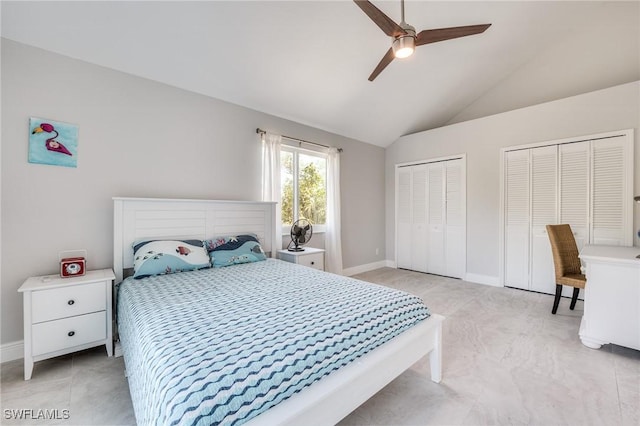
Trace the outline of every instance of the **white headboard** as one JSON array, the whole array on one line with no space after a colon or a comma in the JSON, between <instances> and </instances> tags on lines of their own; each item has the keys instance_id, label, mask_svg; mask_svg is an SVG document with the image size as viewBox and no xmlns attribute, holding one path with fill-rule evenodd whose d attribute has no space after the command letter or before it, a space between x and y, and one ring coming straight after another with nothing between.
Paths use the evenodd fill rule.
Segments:
<instances>
[{"instance_id":1,"label":"white headboard","mask_svg":"<svg viewBox=\"0 0 640 426\"><path fill-rule=\"evenodd\" d=\"M123 280L123 269L133 268L133 243L146 239L198 239L202 240L218 236L240 233L252 233L257 235L265 252L270 253L273 258L278 248L273 247L275 239L275 202L260 202L212 200L138 198L114 197L114 270L117 284Z\"/></svg>"}]
</instances>

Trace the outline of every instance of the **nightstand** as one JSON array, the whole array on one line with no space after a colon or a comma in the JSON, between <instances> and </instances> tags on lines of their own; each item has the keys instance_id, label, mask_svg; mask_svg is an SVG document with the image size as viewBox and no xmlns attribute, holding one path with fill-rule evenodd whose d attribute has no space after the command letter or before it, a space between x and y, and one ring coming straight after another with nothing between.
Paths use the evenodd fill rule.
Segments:
<instances>
[{"instance_id":1,"label":"nightstand","mask_svg":"<svg viewBox=\"0 0 640 426\"><path fill-rule=\"evenodd\" d=\"M292 263L300 264L305 266L324 271L324 256L325 250L316 248L306 247L304 251L294 252L286 250L278 250L277 255L278 259Z\"/></svg>"},{"instance_id":2,"label":"nightstand","mask_svg":"<svg viewBox=\"0 0 640 426\"><path fill-rule=\"evenodd\" d=\"M24 315L24 379L30 380L33 370L34 362L101 345L106 345L108 357L113 355L112 329L112 293L114 274L110 268L101 270L89 271L82 277L62 278L58 275L41 276L28 278L18 290L23 293Z\"/></svg>"}]
</instances>

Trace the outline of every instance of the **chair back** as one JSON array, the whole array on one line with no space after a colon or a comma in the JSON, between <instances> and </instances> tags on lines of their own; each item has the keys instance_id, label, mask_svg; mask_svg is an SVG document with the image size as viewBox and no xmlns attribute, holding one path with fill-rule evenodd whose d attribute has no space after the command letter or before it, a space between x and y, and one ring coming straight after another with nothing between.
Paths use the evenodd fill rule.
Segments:
<instances>
[{"instance_id":1,"label":"chair back","mask_svg":"<svg viewBox=\"0 0 640 426\"><path fill-rule=\"evenodd\" d=\"M568 275L577 274L581 273L580 267L581 267L577 245L572 231L569 224L561 224L557 225L546 225L546 229L550 240L553 255L556 279Z\"/></svg>"}]
</instances>

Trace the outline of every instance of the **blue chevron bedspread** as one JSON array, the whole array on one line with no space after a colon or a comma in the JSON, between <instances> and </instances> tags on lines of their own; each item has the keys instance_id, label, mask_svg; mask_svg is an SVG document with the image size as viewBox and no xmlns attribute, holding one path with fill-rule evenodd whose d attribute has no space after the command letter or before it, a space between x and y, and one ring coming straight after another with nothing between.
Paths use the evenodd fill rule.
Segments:
<instances>
[{"instance_id":1,"label":"blue chevron bedspread","mask_svg":"<svg viewBox=\"0 0 640 426\"><path fill-rule=\"evenodd\" d=\"M227 267L151 277L140 280L127 279L120 286L118 296L118 325L133 404L138 424L180 425L241 424L274 406L328 374L387 341L413 325L429 317L429 311L418 297L391 289L269 258L265 261Z\"/></svg>"}]
</instances>

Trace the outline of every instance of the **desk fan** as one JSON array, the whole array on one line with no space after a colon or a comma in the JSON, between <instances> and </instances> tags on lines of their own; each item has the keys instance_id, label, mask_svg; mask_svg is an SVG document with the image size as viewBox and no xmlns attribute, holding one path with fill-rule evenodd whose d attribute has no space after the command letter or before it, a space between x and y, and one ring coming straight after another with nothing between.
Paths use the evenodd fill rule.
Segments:
<instances>
[{"instance_id":1,"label":"desk fan","mask_svg":"<svg viewBox=\"0 0 640 426\"><path fill-rule=\"evenodd\" d=\"M287 249L289 251L299 252L300 251L304 251L303 245L307 243L311 238L313 234L313 230L312 225L307 219L299 219L294 222L292 226L290 231L291 241Z\"/></svg>"}]
</instances>

